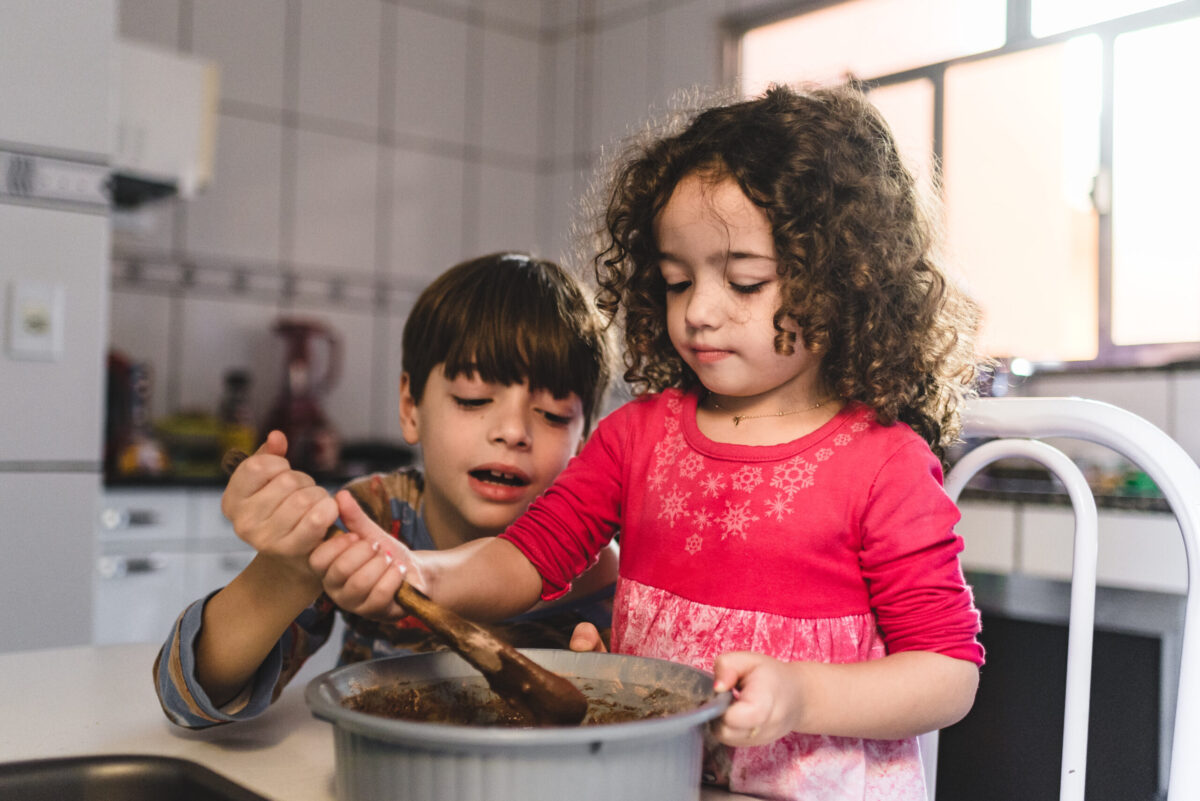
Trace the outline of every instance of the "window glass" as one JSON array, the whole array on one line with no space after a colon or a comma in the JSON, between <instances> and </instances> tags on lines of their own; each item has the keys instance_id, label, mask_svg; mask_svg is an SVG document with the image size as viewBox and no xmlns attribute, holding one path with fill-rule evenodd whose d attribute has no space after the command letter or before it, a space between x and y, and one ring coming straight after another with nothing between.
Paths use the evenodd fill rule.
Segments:
<instances>
[{"instance_id":1,"label":"window glass","mask_svg":"<svg viewBox=\"0 0 1200 801\"><path fill-rule=\"evenodd\" d=\"M1098 217L1089 199L1093 179L1099 169L1100 49L1097 37L1089 37L946 68L943 177L950 262L965 275L970 292L983 304L985 317L981 346L989 355L1022 357L1034 360L1074 360L1095 358L1098 351L1097 259Z\"/></svg>"},{"instance_id":2,"label":"window glass","mask_svg":"<svg viewBox=\"0 0 1200 801\"><path fill-rule=\"evenodd\" d=\"M743 92L751 95L760 93L769 83L842 82L848 74L865 80L960 56L998 48L1004 44L1006 32L1006 1L1002 0L854 0L750 30L742 39L740 72Z\"/></svg>"},{"instance_id":3,"label":"window glass","mask_svg":"<svg viewBox=\"0 0 1200 801\"><path fill-rule=\"evenodd\" d=\"M928 78L910 81L876 88L869 93L869 99L884 116L892 130L903 159L924 192L932 194L934 190L933 147L934 115L934 85Z\"/></svg>"},{"instance_id":4,"label":"window glass","mask_svg":"<svg viewBox=\"0 0 1200 801\"><path fill-rule=\"evenodd\" d=\"M1200 340L1200 206L1196 199L1200 176L1200 153L1196 145L1200 122L1200 109L1186 87L1200 72L1200 18L1117 36L1114 46L1113 243L1113 300L1112 339L1118 345Z\"/></svg>"},{"instance_id":5,"label":"window glass","mask_svg":"<svg viewBox=\"0 0 1200 801\"><path fill-rule=\"evenodd\" d=\"M1179 0L1085 0L1031 0L1031 31L1034 36L1047 36L1150 9L1172 4Z\"/></svg>"}]
</instances>

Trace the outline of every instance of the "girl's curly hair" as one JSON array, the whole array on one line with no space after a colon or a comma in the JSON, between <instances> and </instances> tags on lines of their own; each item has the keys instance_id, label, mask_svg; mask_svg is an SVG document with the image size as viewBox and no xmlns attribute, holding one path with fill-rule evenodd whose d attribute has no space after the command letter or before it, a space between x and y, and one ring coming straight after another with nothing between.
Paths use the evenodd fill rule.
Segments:
<instances>
[{"instance_id":1,"label":"girl's curly hair","mask_svg":"<svg viewBox=\"0 0 1200 801\"><path fill-rule=\"evenodd\" d=\"M686 127L630 146L611 179L594 268L599 287L597 305L610 322L621 315L626 348L624 376L637 394L700 383L671 345L666 328L665 286L658 267L653 223L681 179L693 173L715 180L730 178L770 219L778 258L782 303L775 316L777 352L791 353L797 336L781 324L789 318L802 333L802 346L821 356L822 381L836 397L869 404L880 423L907 422L941 457L959 435L962 402L972 391L976 374L974 342L979 308L944 275L934 255L940 232L935 216L928 213L884 119L857 87L794 89L774 85L760 98L709 107L686 120Z\"/></svg>"}]
</instances>

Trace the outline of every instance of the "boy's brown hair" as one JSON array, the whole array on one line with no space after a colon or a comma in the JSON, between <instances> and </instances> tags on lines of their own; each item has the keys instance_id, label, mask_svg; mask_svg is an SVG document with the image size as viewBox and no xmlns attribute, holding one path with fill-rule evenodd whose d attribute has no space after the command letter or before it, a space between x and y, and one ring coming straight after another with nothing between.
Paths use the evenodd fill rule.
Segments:
<instances>
[{"instance_id":1,"label":"boy's brown hair","mask_svg":"<svg viewBox=\"0 0 1200 801\"><path fill-rule=\"evenodd\" d=\"M408 374L413 400L420 402L430 371L441 363L448 378L476 371L482 380L508 385L527 380L531 389L543 389L560 399L573 392L583 401L586 434L598 415L610 374L608 344L600 323L577 282L557 264L519 252L498 252L455 265L432 282L419 296L406 321L402 337L402 370Z\"/></svg>"},{"instance_id":2,"label":"boy's brown hair","mask_svg":"<svg viewBox=\"0 0 1200 801\"><path fill-rule=\"evenodd\" d=\"M762 97L710 107L685 120L685 126L632 145L616 168L599 232L602 240L594 265L600 289L596 304L610 319L622 313L626 351L626 379L640 392L699 385L699 380L672 348L666 327L665 286L659 270L653 223L682 178L694 174L712 181L731 179L771 220L783 301L775 316L776 351L789 354L797 344L822 357L822 382L836 397L868 404L884 425L899 420L911 425L940 456L958 436L962 402L973 390L978 307L944 275L936 256L940 233L936 214L929 214L884 119L856 87L824 88L800 91L774 85ZM788 319L802 331L803 342L781 324Z\"/></svg>"}]
</instances>

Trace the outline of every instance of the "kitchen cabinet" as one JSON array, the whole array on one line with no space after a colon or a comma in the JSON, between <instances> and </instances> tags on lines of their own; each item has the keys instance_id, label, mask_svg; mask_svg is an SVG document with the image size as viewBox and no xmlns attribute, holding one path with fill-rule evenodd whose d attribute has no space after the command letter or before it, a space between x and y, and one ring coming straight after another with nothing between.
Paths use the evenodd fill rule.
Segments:
<instances>
[{"instance_id":1,"label":"kitchen cabinet","mask_svg":"<svg viewBox=\"0 0 1200 801\"><path fill-rule=\"evenodd\" d=\"M963 519L957 528L965 543L962 561L965 570L999 574L1018 573L1029 576L1061 581L1070 580L1073 553L1074 515L1069 508L1046 504L976 501L962 501ZM1104 587L1178 594L1186 593L1186 557L1178 524L1172 515L1165 513L1101 509L1098 516L1099 546L1097 568L1097 584Z\"/></svg>"},{"instance_id":2,"label":"kitchen cabinet","mask_svg":"<svg viewBox=\"0 0 1200 801\"><path fill-rule=\"evenodd\" d=\"M8 143L13 149L93 158L101 163L106 162L111 149L110 82L112 44L115 36L115 2L110 0L79 3L60 0L5 0L0 15L0 76L8 76L0 82L0 143Z\"/></svg>"},{"instance_id":3,"label":"kitchen cabinet","mask_svg":"<svg viewBox=\"0 0 1200 801\"><path fill-rule=\"evenodd\" d=\"M186 604L231 581L252 559L255 552L239 539L220 511L220 489L110 489L105 492L97 520L98 555L96 563L93 606L93 641L97 644L161 642Z\"/></svg>"}]
</instances>

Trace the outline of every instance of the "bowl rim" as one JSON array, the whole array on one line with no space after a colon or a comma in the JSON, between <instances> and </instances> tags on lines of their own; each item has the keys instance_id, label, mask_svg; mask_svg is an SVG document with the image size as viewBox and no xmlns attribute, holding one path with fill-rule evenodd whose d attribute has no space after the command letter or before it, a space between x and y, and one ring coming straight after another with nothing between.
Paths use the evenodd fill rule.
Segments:
<instances>
[{"instance_id":1,"label":"bowl rim","mask_svg":"<svg viewBox=\"0 0 1200 801\"><path fill-rule=\"evenodd\" d=\"M305 688L305 699L313 716L341 728L375 739L420 747L428 746L472 748L559 747L573 748L582 744L594 748L605 742L633 742L646 739L659 740L690 731L722 714L732 701L732 693L728 691L713 695L697 707L657 718L591 726L550 726L526 728L468 725L395 719L349 709L333 698L334 682L343 676L367 670L367 665L402 660L420 660L426 662L445 662L463 670L463 676L479 675L476 670L450 650L384 657L334 668L312 679ZM671 660L621 654L570 651L555 649L517 649L536 662L570 654L573 661L584 662L618 659L660 664L660 668L712 682L710 673ZM569 670L550 667L569 675Z\"/></svg>"}]
</instances>

